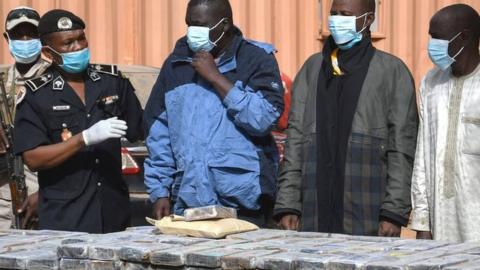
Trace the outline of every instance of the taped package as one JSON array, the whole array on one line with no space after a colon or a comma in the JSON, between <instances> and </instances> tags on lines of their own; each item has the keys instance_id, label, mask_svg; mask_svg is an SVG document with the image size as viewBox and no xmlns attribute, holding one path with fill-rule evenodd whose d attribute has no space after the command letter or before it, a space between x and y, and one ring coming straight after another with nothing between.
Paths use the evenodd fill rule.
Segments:
<instances>
[{"instance_id":1,"label":"taped package","mask_svg":"<svg viewBox=\"0 0 480 270\"><path fill-rule=\"evenodd\" d=\"M251 231L260 229L254 224L242 220L231 218L214 220L194 221L187 222L183 217L177 216L169 216L163 218L160 220L155 220L147 217L146 220L151 224L156 226L163 234L178 235L206 238L217 239L223 238L228 235Z\"/></svg>"},{"instance_id":2,"label":"taped package","mask_svg":"<svg viewBox=\"0 0 480 270\"><path fill-rule=\"evenodd\" d=\"M211 219L230 218L237 218L237 212L235 208L231 208L217 205L208 206L195 208L186 209L184 212L185 221L190 221L207 220Z\"/></svg>"}]
</instances>

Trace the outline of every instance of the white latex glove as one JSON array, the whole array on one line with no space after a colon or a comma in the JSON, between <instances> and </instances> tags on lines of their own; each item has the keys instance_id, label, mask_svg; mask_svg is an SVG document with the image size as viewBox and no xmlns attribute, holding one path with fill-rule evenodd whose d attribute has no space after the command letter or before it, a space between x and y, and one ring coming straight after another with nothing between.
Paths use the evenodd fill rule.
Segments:
<instances>
[{"instance_id":1,"label":"white latex glove","mask_svg":"<svg viewBox=\"0 0 480 270\"><path fill-rule=\"evenodd\" d=\"M127 127L126 122L122 120L118 120L117 117L115 117L104 120L101 120L89 128L83 131L82 134L86 146L98 144L108 139L115 138L120 138L126 134Z\"/></svg>"}]
</instances>

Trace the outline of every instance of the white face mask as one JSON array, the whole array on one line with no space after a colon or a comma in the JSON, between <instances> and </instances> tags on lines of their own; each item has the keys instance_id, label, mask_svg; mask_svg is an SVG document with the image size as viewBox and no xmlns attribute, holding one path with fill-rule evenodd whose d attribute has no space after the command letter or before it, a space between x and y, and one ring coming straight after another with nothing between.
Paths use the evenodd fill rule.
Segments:
<instances>
[{"instance_id":1,"label":"white face mask","mask_svg":"<svg viewBox=\"0 0 480 270\"><path fill-rule=\"evenodd\" d=\"M210 31L218 27L226 18L222 18L216 25L211 28L207 27L199 26L192 26L188 27L187 34L187 42L190 49L194 52L203 51L210 52L224 36L225 32L222 32L221 36L217 40L213 42L210 39Z\"/></svg>"}]
</instances>

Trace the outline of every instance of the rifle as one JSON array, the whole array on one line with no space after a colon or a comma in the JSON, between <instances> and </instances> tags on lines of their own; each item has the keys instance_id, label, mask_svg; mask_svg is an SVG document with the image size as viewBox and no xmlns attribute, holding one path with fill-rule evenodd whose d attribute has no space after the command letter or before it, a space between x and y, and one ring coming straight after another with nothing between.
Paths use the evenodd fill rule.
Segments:
<instances>
[{"instance_id":1,"label":"rifle","mask_svg":"<svg viewBox=\"0 0 480 270\"><path fill-rule=\"evenodd\" d=\"M22 157L14 154L13 149L14 142L13 139L13 126L14 120L12 114L13 109L16 108L14 104L10 105L6 91L6 88L4 82L4 73L0 73L0 117L1 127L4 131L0 133L1 141L4 145L6 150L5 157L7 160L7 165L9 182L12 204L12 210L15 217L14 228L17 229L21 229L23 218L18 212L21 208L23 203L27 198L28 194L25 179L24 169ZM14 97L12 95L11 100L14 101Z\"/></svg>"}]
</instances>

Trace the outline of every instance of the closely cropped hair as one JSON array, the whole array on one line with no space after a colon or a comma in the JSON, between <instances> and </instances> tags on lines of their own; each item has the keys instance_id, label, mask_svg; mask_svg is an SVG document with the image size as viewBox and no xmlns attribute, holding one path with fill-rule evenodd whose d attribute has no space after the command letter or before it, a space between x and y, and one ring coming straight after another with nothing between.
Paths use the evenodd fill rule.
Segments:
<instances>
[{"instance_id":1,"label":"closely cropped hair","mask_svg":"<svg viewBox=\"0 0 480 270\"><path fill-rule=\"evenodd\" d=\"M44 47L45 46L49 45L50 37L51 37L50 34L44 34L46 35L42 35L40 38L41 43Z\"/></svg>"},{"instance_id":2,"label":"closely cropped hair","mask_svg":"<svg viewBox=\"0 0 480 270\"><path fill-rule=\"evenodd\" d=\"M450 24L457 26L461 30L465 29L469 29L477 38L477 43L480 36L480 17L478 12L472 7L468 5L464 4L455 4L443 8L437 12L435 16L446 16Z\"/></svg>"},{"instance_id":3,"label":"closely cropped hair","mask_svg":"<svg viewBox=\"0 0 480 270\"><path fill-rule=\"evenodd\" d=\"M216 13L220 14L224 17L232 18L233 15L231 6L229 0L190 0L188 4L189 7L191 7L199 5L205 5L213 9Z\"/></svg>"},{"instance_id":4,"label":"closely cropped hair","mask_svg":"<svg viewBox=\"0 0 480 270\"><path fill-rule=\"evenodd\" d=\"M362 0L364 5L366 9L366 11L375 13L376 9L376 1L374 0Z\"/></svg>"}]
</instances>

